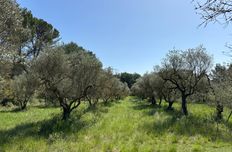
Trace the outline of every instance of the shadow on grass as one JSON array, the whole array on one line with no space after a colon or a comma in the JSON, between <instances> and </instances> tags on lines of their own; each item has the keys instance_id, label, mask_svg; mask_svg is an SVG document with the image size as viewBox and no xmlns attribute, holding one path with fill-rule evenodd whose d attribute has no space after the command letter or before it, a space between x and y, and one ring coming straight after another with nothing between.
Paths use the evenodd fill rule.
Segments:
<instances>
[{"instance_id":1,"label":"shadow on grass","mask_svg":"<svg viewBox=\"0 0 232 152\"><path fill-rule=\"evenodd\" d=\"M36 105L32 107L34 107L40 109L54 108L60 108L60 106L58 105Z\"/></svg>"},{"instance_id":2,"label":"shadow on grass","mask_svg":"<svg viewBox=\"0 0 232 152\"><path fill-rule=\"evenodd\" d=\"M115 100L115 101L101 102L98 104L101 106L108 107L109 108L115 105L115 104L119 104L122 102L119 100Z\"/></svg>"},{"instance_id":3,"label":"shadow on grass","mask_svg":"<svg viewBox=\"0 0 232 152\"><path fill-rule=\"evenodd\" d=\"M56 109L54 108L59 108L59 106L54 106L48 105L50 106L42 105L38 105L34 106L28 106L24 109L23 110L18 107L10 107L2 109L0 109L0 113L14 113L25 112L31 109L32 108L44 109L48 109L49 107L49 109L53 108Z\"/></svg>"},{"instance_id":4,"label":"shadow on grass","mask_svg":"<svg viewBox=\"0 0 232 152\"><path fill-rule=\"evenodd\" d=\"M145 123L141 126L144 131L157 136L166 134L167 133L172 133L176 135L186 136L189 137L193 136L198 135L205 137L212 141L219 140L228 143L232 143L232 123L224 121L219 124L218 127L212 115L209 115L199 116L196 114L190 113L190 115L186 117L180 111L176 109L170 110L166 110L168 106L159 107L157 106L155 107L144 101L145 102L136 102L130 101L134 103L132 107L135 110L142 110L145 114L149 116L153 116L157 113L158 113L159 117L152 117L149 119L154 119L153 123L149 122Z\"/></svg>"},{"instance_id":5,"label":"shadow on grass","mask_svg":"<svg viewBox=\"0 0 232 152\"><path fill-rule=\"evenodd\" d=\"M152 116L158 112L164 112L168 114L178 116L176 117L181 117L182 115L183 114L179 111L175 109L167 110L167 105L163 106L157 105L153 105L148 102L144 100L144 102L135 102L132 100L130 101L134 103L135 104L131 107L135 110L139 110L140 111L142 110L144 114L151 116Z\"/></svg>"},{"instance_id":6,"label":"shadow on grass","mask_svg":"<svg viewBox=\"0 0 232 152\"><path fill-rule=\"evenodd\" d=\"M58 138L64 139L70 135L71 134L76 133L83 129L90 127L96 123L98 119L102 116L103 113L107 113L109 108L101 106L96 106L98 107L89 107L86 109L78 111L79 110L73 111L73 112L70 119L66 121L61 120L61 114L57 115L55 115L52 119L35 122L27 123L19 125L14 128L6 130L0 130L0 147L3 147L5 144L13 142L12 139L16 140L22 140L28 137L33 137L31 138L39 139L43 138L47 140L47 142L52 142L56 140ZM88 113L92 113L94 118L92 119L81 119L82 116Z\"/></svg>"},{"instance_id":7,"label":"shadow on grass","mask_svg":"<svg viewBox=\"0 0 232 152\"><path fill-rule=\"evenodd\" d=\"M222 141L225 142L231 143L232 141L232 135L231 133L232 129L230 125L230 127L226 124L222 123L218 125L219 127L217 128L217 123L213 120L206 118L197 117L193 115L189 116L183 116L179 118L175 116L170 116L163 120L158 120L154 122L152 123L154 124L144 124L144 129L152 133L157 135L162 134L169 132L173 133L177 135L182 135L190 137L191 136L200 135L209 139L213 141L217 140L217 139ZM224 128L225 125L227 129Z\"/></svg>"},{"instance_id":8,"label":"shadow on grass","mask_svg":"<svg viewBox=\"0 0 232 152\"><path fill-rule=\"evenodd\" d=\"M137 104L133 106L134 111L135 110L139 110L150 109L154 109L155 108L156 110L157 107L153 105L149 104L141 103L135 103Z\"/></svg>"},{"instance_id":9,"label":"shadow on grass","mask_svg":"<svg viewBox=\"0 0 232 152\"><path fill-rule=\"evenodd\" d=\"M23 112L27 111L27 108L23 110L17 107L15 108L9 107L11 108L5 108L1 110L0 109L0 113L14 113Z\"/></svg>"}]
</instances>

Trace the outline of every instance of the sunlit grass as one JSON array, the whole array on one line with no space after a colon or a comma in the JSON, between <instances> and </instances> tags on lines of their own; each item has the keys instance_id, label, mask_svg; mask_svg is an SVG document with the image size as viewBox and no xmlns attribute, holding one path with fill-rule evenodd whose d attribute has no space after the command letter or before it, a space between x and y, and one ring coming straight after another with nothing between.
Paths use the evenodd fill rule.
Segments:
<instances>
[{"instance_id":1,"label":"sunlit grass","mask_svg":"<svg viewBox=\"0 0 232 152\"><path fill-rule=\"evenodd\" d=\"M70 121L64 122L60 120L60 108L54 108L31 107L26 111L22 112L6 111L6 109L0 109L0 151L89 151L123 151L168 151L173 152L177 151L190 152L220 151L231 152L232 146L232 120L229 123L223 122L217 126L213 119L214 108L201 104L189 104L190 115L186 117L181 116L179 104L174 104L175 111L169 112L165 111L165 105L161 108L153 107L144 101L137 100L136 98L129 97L124 100L106 105L101 104L96 108L88 108L87 104L83 104L80 108L73 113Z\"/></svg>"}]
</instances>

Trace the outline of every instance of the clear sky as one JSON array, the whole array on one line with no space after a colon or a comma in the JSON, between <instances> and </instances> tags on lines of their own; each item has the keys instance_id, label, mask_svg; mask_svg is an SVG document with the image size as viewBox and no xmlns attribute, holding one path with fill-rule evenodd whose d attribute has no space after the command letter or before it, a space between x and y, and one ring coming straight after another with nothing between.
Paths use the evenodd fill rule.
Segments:
<instances>
[{"instance_id":1,"label":"clear sky","mask_svg":"<svg viewBox=\"0 0 232 152\"><path fill-rule=\"evenodd\" d=\"M206 47L208 52L214 57L214 63L221 63L230 61L230 59L221 52L229 50L225 46L226 42L231 42L232 35L231 26L225 26L217 24L209 24L206 28L202 27L198 28L198 26L202 21L199 15L195 14L194 6L190 0L114 0L17 0L22 7L25 7L32 11L33 15L43 19L50 23L60 31L62 40L65 43L73 41L87 49L93 51L105 66L111 66L118 72L135 72L142 73L152 70L154 65L160 64L161 60L169 50L174 48L183 49L192 48L202 44Z\"/></svg>"}]
</instances>

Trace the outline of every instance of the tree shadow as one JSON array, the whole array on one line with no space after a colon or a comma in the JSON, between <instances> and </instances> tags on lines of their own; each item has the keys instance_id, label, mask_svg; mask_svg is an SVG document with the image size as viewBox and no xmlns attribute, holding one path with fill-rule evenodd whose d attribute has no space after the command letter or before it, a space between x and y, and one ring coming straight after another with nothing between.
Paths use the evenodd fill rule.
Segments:
<instances>
[{"instance_id":1,"label":"tree shadow","mask_svg":"<svg viewBox=\"0 0 232 152\"><path fill-rule=\"evenodd\" d=\"M230 132L232 131L232 127L227 124L223 124L223 123L219 124L219 128L217 128L217 125L215 121L211 119L199 117L194 115L184 116L179 115L179 116L174 115L172 116L165 117L161 120L156 120L152 123L150 123L144 124L143 129L152 134L158 135L162 135L166 133L173 133L176 135L191 137L191 136L200 135L204 137L206 137L212 141L219 140L223 141L224 142L231 143L232 141L232 135ZM221 125L225 125L229 131L224 129L224 127L220 127Z\"/></svg>"},{"instance_id":2,"label":"tree shadow","mask_svg":"<svg viewBox=\"0 0 232 152\"><path fill-rule=\"evenodd\" d=\"M109 108L115 105L116 104L120 104L121 102L121 100L112 100L105 102L103 101L98 103L97 105L100 107L105 107Z\"/></svg>"},{"instance_id":3,"label":"tree shadow","mask_svg":"<svg viewBox=\"0 0 232 152\"><path fill-rule=\"evenodd\" d=\"M143 111L143 113L147 115L152 116L156 113L159 112L163 112L163 111L171 115L175 115L180 116L181 114L181 112L173 108L172 110L167 110L167 106L153 105L151 103L147 102L138 102L130 101L134 103L134 106L133 104L132 109L141 111L142 109Z\"/></svg>"},{"instance_id":4,"label":"tree shadow","mask_svg":"<svg viewBox=\"0 0 232 152\"><path fill-rule=\"evenodd\" d=\"M54 105L34 105L36 106L32 106L39 109L43 109L54 108L55 109L56 108L60 108L60 106Z\"/></svg>"},{"instance_id":5,"label":"tree shadow","mask_svg":"<svg viewBox=\"0 0 232 152\"><path fill-rule=\"evenodd\" d=\"M143 99L135 96L131 96L130 101L133 102L143 102L145 100Z\"/></svg>"},{"instance_id":6,"label":"tree shadow","mask_svg":"<svg viewBox=\"0 0 232 152\"><path fill-rule=\"evenodd\" d=\"M145 131L151 134L153 134L157 136L166 134L167 133L172 133L176 135L191 137L191 136L200 135L206 137L212 141L219 140L224 141L222 142L232 143L232 124L229 122L224 121L219 124L219 128L217 128L217 124L214 119L212 115L207 115L201 116L196 114L190 113L189 116L184 116L181 111L177 109L167 110L167 106L158 107L158 106L154 107L154 106L148 103L144 102L136 102L130 101L134 103L133 104L132 108L135 110L143 110L144 114L145 114L149 116L153 116L157 113L161 114L163 118L161 119L157 119L153 117L154 121L152 122L153 123L149 122L143 124L142 127Z\"/></svg>"},{"instance_id":7,"label":"tree shadow","mask_svg":"<svg viewBox=\"0 0 232 152\"><path fill-rule=\"evenodd\" d=\"M145 104L137 103L137 104L132 106L133 109L136 110L144 110L158 108L156 106L149 104Z\"/></svg>"},{"instance_id":8,"label":"tree shadow","mask_svg":"<svg viewBox=\"0 0 232 152\"><path fill-rule=\"evenodd\" d=\"M21 109L18 107L14 108L9 108L2 110L0 110L0 113L15 113L24 112L28 110L27 108L22 110L23 109Z\"/></svg>"},{"instance_id":9,"label":"tree shadow","mask_svg":"<svg viewBox=\"0 0 232 152\"><path fill-rule=\"evenodd\" d=\"M52 142L56 140L56 138L59 138L64 139L70 135L70 134L77 133L81 130L86 129L90 127L96 123L97 121L102 115L103 114L108 112L108 107L98 106L96 107L89 107L83 110L79 110L74 111L71 115L71 118L65 121L61 120L61 114L57 114L53 117L50 119L36 122L26 123L22 124L10 129L6 130L0 130L0 147L2 147L7 143L11 143L13 138L15 142L17 140L21 140L30 137L37 139L41 139L42 138L46 139L47 142ZM82 116L88 113L93 113L93 119L81 119Z\"/></svg>"}]
</instances>

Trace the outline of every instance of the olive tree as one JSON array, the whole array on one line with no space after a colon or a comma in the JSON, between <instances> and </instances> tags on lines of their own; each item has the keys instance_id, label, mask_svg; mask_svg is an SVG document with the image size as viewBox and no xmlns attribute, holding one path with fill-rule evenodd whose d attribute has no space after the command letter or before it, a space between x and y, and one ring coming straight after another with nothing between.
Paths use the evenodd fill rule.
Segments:
<instances>
[{"instance_id":1,"label":"olive tree","mask_svg":"<svg viewBox=\"0 0 232 152\"><path fill-rule=\"evenodd\" d=\"M179 98L179 96L178 92L173 85L173 84L167 81L163 81L162 85L162 89L160 91L164 100L168 103L167 111L168 110L172 110L173 108L172 106L175 101Z\"/></svg>"},{"instance_id":2,"label":"olive tree","mask_svg":"<svg viewBox=\"0 0 232 152\"><path fill-rule=\"evenodd\" d=\"M120 99L128 95L129 95L129 90L128 86L120 81L119 79L115 77L113 73L113 69L109 67L109 68L104 69L101 73L98 78L97 87L97 92L96 92L98 97L99 97L106 103L111 100L111 101L114 100Z\"/></svg>"},{"instance_id":3,"label":"olive tree","mask_svg":"<svg viewBox=\"0 0 232 152\"><path fill-rule=\"evenodd\" d=\"M0 0L0 48L1 52L3 51L7 51L7 49L11 48L11 50L13 46L16 42L18 37L19 37L18 33L22 28L22 17L20 14L20 9L18 6L18 5L15 0Z\"/></svg>"},{"instance_id":4,"label":"olive tree","mask_svg":"<svg viewBox=\"0 0 232 152\"><path fill-rule=\"evenodd\" d=\"M211 81L213 92L211 96L214 98L211 100L215 101L212 103L215 104L217 107L217 118L221 119L222 117L223 109L224 107L228 107L231 111L229 115L227 120L229 120L232 114L232 101L231 103L232 95L232 73L232 66L230 63L228 66L217 64L213 70L212 69L211 79L212 83Z\"/></svg>"},{"instance_id":5,"label":"olive tree","mask_svg":"<svg viewBox=\"0 0 232 152\"><path fill-rule=\"evenodd\" d=\"M143 99L147 98L145 96L145 89L143 89L144 87L143 78L141 77L137 79L135 84L133 84L133 86L131 88L132 95L139 97Z\"/></svg>"},{"instance_id":6,"label":"olive tree","mask_svg":"<svg viewBox=\"0 0 232 152\"><path fill-rule=\"evenodd\" d=\"M163 80L161 79L156 71L153 72L144 74L141 78L140 77L132 87L132 93L137 96L144 98L148 98L150 102L154 105L158 104L157 103L156 99L159 98L159 104L160 106L163 98L162 92L163 84Z\"/></svg>"},{"instance_id":7,"label":"olive tree","mask_svg":"<svg viewBox=\"0 0 232 152\"><path fill-rule=\"evenodd\" d=\"M171 83L162 79L159 74L160 71L156 69L154 72L148 73L147 73L136 82L132 87L132 91L133 95L135 95L139 97L148 98L152 104L156 104L156 99L159 98L159 105L161 105L163 98L168 104L167 110L171 110L173 105L174 101L176 101L179 96L175 86Z\"/></svg>"},{"instance_id":8,"label":"olive tree","mask_svg":"<svg viewBox=\"0 0 232 152\"><path fill-rule=\"evenodd\" d=\"M154 89L152 82L153 84L154 82L150 74L149 73L145 73L143 76L138 79L137 79L136 83L132 86L132 90L133 94L137 96L142 98L143 99L148 99L151 104L156 105L156 101Z\"/></svg>"},{"instance_id":9,"label":"olive tree","mask_svg":"<svg viewBox=\"0 0 232 152\"><path fill-rule=\"evenodd\" d=\"M167 81L173 84L178 91L180 92L182 100L182 111L184 115L188 115L187 104L187 97L191 96L192 95L196 92L197 86L203 78L207 77L207 73L208 73L211 67L212 63L212 58L206 53L206 49L202 46L198 46L200 47L189 49L185 50L187 51L175 50L170 51L164 59L162 63L162 67L160 72L160 76L161 76L163 80Z\"/></svg>"},{"instance_id":10,"label":"olive tree","mask_svg":"<svg viewBox=\"0 0 232 152\"><path fill-rule=\"evenodd\" d=\"M129 95L130 92L128 87L127 83L125 83L121 82L118 78L115 78L112 80L113 84L112 82L113 86L111 91L112 93L112 100L119 100L124 98Z\"/></svg>"},{"instance_id":11,"label":"olive tree","mask_svg":"<svg viewBox=\"0 0 232 152\"><path fill-rule=\"evenodd\" d=\"M86 52L82 51L68 54L67 55L62 47L57 47L55 48L50 48L39 56L33 63L32 67L35 73L39 79L41 83L41 85L45 87L47 92L49 92L55 96L61 107L63 111L63 119L65 120L69 118L71 112L75 109L80 105L82 100L86 98L88 90L94 86L96 82L96 77L97 77L102 65L99 60L90 55Z\"/></svg>"},{"instance_id":12,"label":"olive tree","mask_svg":"<svg viewBox=\"0 0 232 152\"><path fill-rule=\"evenodd\" d=\"M19 105L20 109L23 110L26 108L27 104L33 95L37 87L38 83L37 78L30 73L25 73L23 74L18 76L14 78L14 80L12 82L12 86L14 102L17 105Z\"/></svg>"}]
</instances>

